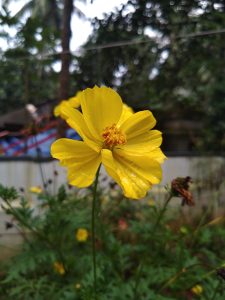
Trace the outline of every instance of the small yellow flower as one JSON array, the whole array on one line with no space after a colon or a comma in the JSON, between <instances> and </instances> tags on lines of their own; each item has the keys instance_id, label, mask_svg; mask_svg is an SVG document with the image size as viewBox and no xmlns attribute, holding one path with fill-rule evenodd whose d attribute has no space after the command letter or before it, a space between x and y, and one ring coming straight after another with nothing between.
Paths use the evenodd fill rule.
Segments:
<instances>
[{"instance_id":1,"label":"small yellow flower","mask_svg":"<svg viewBox=\"0 0 225 300\"><path fill-rule=\"evenodd\" d=\"M70 184L81 188L89 186L93 183L96 173L101 163L103 164L107 172L118 184L122 189L126 197L136 199L144 197L153 184L158 184L161 180L162 174L161 163L164 161L165 157L160 148L162 141L161 131L151 129L156 125L156 121L151 112L147 110L133 113L125 108L119 95L112 89L105 87L98 87L96 86L92 89L89 88L78 94L82 112L66 104L62 106L62 114L66 116L66 121L72 128L78 132L83 141L79 141L63 138L54 142L51 147L51 153L53 157L60 160L61 165L68 168L68 179Z\"/></svg>"},{"instance_id":2,"label":"small yellow flower","mask_svg":"<svg viewBox=\"0 0 225 300\"><path fill-rule=\"evenodd\" d=\"M194 286L194 288L193 286L191 290L193 294L197 295L201 295L203 291L203 287L200 285L198 284Z\"/></svg>"},{"instance_id":3,"label":"small yellow flower","mask_svg":"<svg viewBox=\"0 0 225 300\"><path fill-rule=\"evenodd\" d=\"M75 289L80 289L81 288L81 284L80 283L76 283L75 285Z\"/></svg>"},{"instance_id":4,"label":"small yellow flower","mask_svg":"<svg viewBox=\"0 0 225 300\"><path fill-rule=\"evenodd\" d=\"M149 199L148 201L148 205L151 207L155 207L155 200L153 199Z\"/></svg>"},{"instance_id":5,"label":"small yellow flower","mask_svg":"<svg viewBox=\"0 0 225 300\"><path fill-rule=\"evenodd\" d=\"M79 97L78 98L80 92L78 92L75 96L70 98L67 100L63 100L55 107L53 112L55 117L60 117L64 119L66 119L66 115L63 112L63 107L64 105L68 105L72 108L78 108L80 106L80 102Z\"/></svg>"},{"instance_id":6,"label":"small yellow flower","mask_svg":"<svg viewBox=\"0 0 225 300\"><path fill-rule=\"evenodd\" d=\"M181 226L180 229L180 233L184 234L184 235L188 234L188 230L185 226Z\"/></svg>"},{"instance_id":7,"label":"small yellow flower","mask_svg":"<svg viewBox=\"0 0 225 300\"><path fill-rule=\"evenodd\" d=\"M82 92L77 92L77 94L75 96L68 99L68 104L72 106L73 108L77 108L80 107L81 103L80 102L79 94Z\"/></svg>"},{"instance_id":8,"label":"small yellow flower","mask_svg":"<svg viewBox=\"0 0 225 300\"><path fill-rule=\"evenodd\" d=\"M67 103L67 100L63 100L55 107L53 112L55 117L57 117L61 116L61 109L63 105L63 104Z\"/></svg>"},{"instance_id":9,"label":"small yellow flower","mask_svg":"<svg viewBox=\"0 0 225 300\"><path fill-rule=\"evenodd\" d=\"M65 270L63 264L59 262L54 262L53 266L54 268L54 269L58 274L63 275L65 274Z\"/></svg>"},{"instance_id":10,"label":"small yellow flower","mask_svg":"<svg viewBox=\"0 0 225 300\"><path fill-rule=\"evenodd\" d=\"M121 126L119 125L121 124L133 114L134 114L134 113L133 109L129 106L127 104L123 103L122 110L122 114L121 114L119 122L118 122L117 126Z\"/></svg>"},{"instance_id":11,"label":"small yellow flower","mask_svg":"<svg viewBox=\"0 0 225 300\"><path fill-rule=\"evenodd\" d=\"M125 112L126 113L130 114L130 115L134 113L133 109L129 106L127 104L123 103L123 108Z\"/></svg>"},{"instance_id":12,"label":"small yellow flower","mask_svg":"<svg viewBox=\"0 0 225 300\"><path fill-rule=\"evenodd\" d=\"M82 228L81 228L77 230L76 234L76 238L78 242L85 242L88 238L88 231L86 229Z\"/></svg>"},{"instance_id":13,"label":"small yellow flower","mask_svg":"<svg viewBox=\"0 0 225 300\"><path fill-rule=\"evenodd\" d=\"M42 193L44 191L40 188L42 187L37 186L34 186L30 187L29 191L33 193L38 194Z\"/></svg>"}]
</instances>

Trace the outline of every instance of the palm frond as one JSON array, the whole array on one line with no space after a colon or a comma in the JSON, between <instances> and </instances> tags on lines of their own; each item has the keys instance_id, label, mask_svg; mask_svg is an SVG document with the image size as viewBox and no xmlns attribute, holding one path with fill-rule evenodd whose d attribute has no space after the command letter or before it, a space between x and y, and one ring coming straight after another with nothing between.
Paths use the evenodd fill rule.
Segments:
<instances>
[{"instance_id":1,"label":"palm frond","mask_svg":"<svg viewBox=\"0 0 225 300\"><path fill-rule=\"evenodd\" d=\"M88 19L87 18L86 15L81 11L83 10L80 10L76 5L74 8L74 13L80 18L84 20Z\"/></svg>"},{"instance_id":2,"label":"palm frond","mask_svg":"<svg viewBox=\"0 0 225 300\"><path fill-rule=\"evenodd\" d=\"M20 18L24 16L27 12L31 13L33 8L34 2L35 1L30 0L32 1L30 1L25 4L24 5L14 16L14 17L19 19Z\"/></svg>"}]
</instances>

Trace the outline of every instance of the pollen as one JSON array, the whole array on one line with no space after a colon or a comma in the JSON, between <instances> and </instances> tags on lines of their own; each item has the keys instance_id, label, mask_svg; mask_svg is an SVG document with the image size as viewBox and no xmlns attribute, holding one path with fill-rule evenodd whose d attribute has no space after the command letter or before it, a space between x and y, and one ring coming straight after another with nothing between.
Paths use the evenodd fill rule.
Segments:
<instances>
[{"instance_id":1,"label":"pollen","mask_svg":"<svg viewBox=\"0 0 225 300\"><path fill-rule=\"evenodd\" d=\"M102 136L104 140L104 147L111 149L115 146L120 145L124 145L126 142L126 137L124 133L119 129L116 126L116 124L114 124L111 126L106 127L103 131Z\"/></svg>"}]
</instances>

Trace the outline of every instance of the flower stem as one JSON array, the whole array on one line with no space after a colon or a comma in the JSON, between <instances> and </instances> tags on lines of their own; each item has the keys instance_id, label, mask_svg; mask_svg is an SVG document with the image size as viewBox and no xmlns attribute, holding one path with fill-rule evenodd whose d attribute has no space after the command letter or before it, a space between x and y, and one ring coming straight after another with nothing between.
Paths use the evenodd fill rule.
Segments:
<instances>
[{"instance_id":1,"label":"flower stem","mask_svg":"<svg viewBox=\"0 0 225 300\"><path fill-rule=\"evenodd\" d=\"M98 180L100 168L100 166L97 172L93 188L93 192L92 211L91 227L92 233L92 248L93 266L93 278L94 282L93 286L94 292L94 300L97 300L97 285L96 266L96 230L95 226L96 208L97 190Z\"/></svg>"},{"instance_id":2,"label":"flower stem","mask_svg":"<svg viewBox=\"0 0 225 300\"><path fill-rule=\"evenodd\" d=\"M136 277L134 287L134 300L138 298L138 287L140 282L141 276L143 272L143 266L144 268L146 257L147 259L146 255L144 255L137 269ZM165 213L168 205L170 201L173 196L173 195L170 191L170 193L162 208L154 225L152 230L152 234L154 234L156 230L156 229Z\"/></svg>"},{"instance_id":3,"label":"flower stem","mask_svg":"<svg viewBox=\"0 0 225 300\"><path fill-rule=\"evenodd\" d=\"M153 228L153 233L159 224L167 208L167 204L168 205L170 201L173 196L173 195L174 194L170 193L162 208L160 212Z\"/></svg>"}]
</instances>

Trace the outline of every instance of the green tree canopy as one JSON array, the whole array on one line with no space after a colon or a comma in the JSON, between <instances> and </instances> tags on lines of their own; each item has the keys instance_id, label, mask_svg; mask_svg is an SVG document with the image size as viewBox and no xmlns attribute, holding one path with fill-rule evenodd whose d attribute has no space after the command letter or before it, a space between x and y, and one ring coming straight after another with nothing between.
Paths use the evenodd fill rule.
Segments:
<instances>
[{"instance_id":1,"label":"green tree canopy","mask_svg":"<svg viewBox=\"0 0 225 300\"><path fill-rule=\"evenodd\" d=\"M102 20L95 19L93 23L94 31L86 45L86 51L79 61L79 73L74 75L79 85L84 87L98 83L116 87L127 102L137 110L145 108L151 108L161 120L166 121L173 119L184 119L201 121L203 129L201 133L202 139L198 142L198 147L203 147L208 150L223 150L225 142L224 130L225 122L222 116L225 112L225 79L224 75L225 69L223 37L225 33L219 31L225 29L225 3L221 1L205 1L195 0L191 1L179 0L174 1L152 0L129 0L120 10L108 15ZM118 43L117 47L110 47L111 42ZM108 45L99 49L97 45Z\"/></svg>"}]
</instances>

